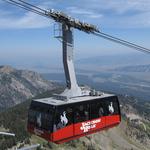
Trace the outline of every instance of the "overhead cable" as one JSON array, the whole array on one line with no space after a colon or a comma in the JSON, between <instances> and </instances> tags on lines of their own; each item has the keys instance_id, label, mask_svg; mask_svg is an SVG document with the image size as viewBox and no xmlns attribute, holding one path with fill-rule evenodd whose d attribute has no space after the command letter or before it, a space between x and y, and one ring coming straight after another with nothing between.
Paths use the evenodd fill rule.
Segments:
<instances>
[{"instance_id":1,"label":"overhead cable","mask_svg":"<svg viewBox=\"0 0 150 150\"><path fill-rule=\"evenodd\" d=\"M150 49L148 49L146 48L133 43L110 35L99 31L97 30L93 30L93 31L91 30L88 32L88 29L86 29L88 26L84 29L81 29L80 26L78 26L74 25L75 26L71 26L77 29L81 30L87 33L92 33L93 34L97 36L113 42L126 46L132 48L136 49L136 50L148 53L150 53ZM58 22L63 23L62 20L58 20L54 17L53 16L54 14L53 13L39 7L32 4L30 4L22 0L2 0L4 1L11 4L19 7L32 12L45 17L53 19ZM73 24L70 24L68 25L72 25ZM62 16L61 16L59 17L64 17ZM80 22L78 23L83 23L81 22Z\"/></svg>"}]
</instances>

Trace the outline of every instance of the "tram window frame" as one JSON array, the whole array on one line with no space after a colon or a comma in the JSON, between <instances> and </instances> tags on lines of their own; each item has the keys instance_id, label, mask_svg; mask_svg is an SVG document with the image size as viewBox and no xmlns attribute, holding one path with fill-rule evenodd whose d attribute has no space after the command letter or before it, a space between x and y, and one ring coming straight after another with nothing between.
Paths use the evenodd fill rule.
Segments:
<instances>
[{"instance_id":1,"label":"tram window frame","mask_svg":"<svg viewBox=\"0 0 150 150\"><path fill-rule=\"evenodd\" d=\"M42 104L36 103L35 102L31 104L29 111L28 117L29 119L28 118L28 123L31 124L35 125L37 128L45 130L52 132L53 116L54 111L53 107L49 106L51 105L47 106ZM41 114L41 126L38 125L37 120L37 115L40 114ZM46 115L47 115L48 120L45 119ZM30 120L30 119L32 115L32 120ZM34 116L33 114L34 112Z\"/></svg>"},{"instance_id":2,"label":"tram window frame","mask_svg":"<svg viewBox=\"0 0 150 150\"><path fill-rule=\"evenodd\" d=\"M88 104L82 103L77 106L75 106L74 113L74 121L75 123L84 122L90 119L90 105ZM82 110L83 108L84 112Z\"/></svg>"},{"instance_id":3,"label":"tram window frame","mask_svg":"<svg viewBox=\"0 0 150 150\"><path fill-rule=\"evenodd\" d=\"M54 132L67 126L73 124L73 108L70 106L57 106L55 110L55 114L54 117L55 115L53 122L53 132ZM63 118L64 114L63 113L65 112L65 116L67 119L67 124L64 125L61 121L61 115Z\"/></svg>"},{"instance_id":4,"label":"tram window frame","mask_svg":"<svg viewBox=\"0 0 150 150\"><path fill-rule=\"evenodd\" d=\"M96 99L98 100L93 102L90 104L90 119L94 119L99 118L105 116L104 106L105 108L105 106L102 100L100 99L101 100ZM97 102L98 101L100 102Z\"/></svg>"}]
</instances>

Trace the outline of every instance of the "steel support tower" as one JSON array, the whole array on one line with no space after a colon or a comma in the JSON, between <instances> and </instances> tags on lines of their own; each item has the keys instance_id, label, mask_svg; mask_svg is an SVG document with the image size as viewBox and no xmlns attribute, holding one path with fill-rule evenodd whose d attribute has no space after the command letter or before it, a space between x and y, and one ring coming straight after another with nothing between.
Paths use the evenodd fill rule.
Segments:
<instances>
[{"instance_id":1,"label":"steel support tower","mask_svg":"<svg viewBox=\"0 0 150 150\"><path fill-rule=\"evenodd\" d=\"M67 25L66 24L62 24L62 42L63 58L63 64L65 73L66 81L66 87L65 91L60 95L65 96L68 98L80 96L82 96L82 93L80 88L77 83L75 72L73 60L73 45L74 41L73 36L73 29Z\"/></svg>"}]
</instances>

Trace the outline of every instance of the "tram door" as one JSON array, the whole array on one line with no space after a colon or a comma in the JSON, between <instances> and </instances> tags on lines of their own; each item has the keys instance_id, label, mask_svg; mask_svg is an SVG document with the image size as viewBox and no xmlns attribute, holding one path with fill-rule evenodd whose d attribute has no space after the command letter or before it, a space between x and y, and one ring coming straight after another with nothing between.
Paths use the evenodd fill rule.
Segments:
<instances>
[{"instance_id":1,"label":"tram door","mask_svg":"<svg viewBox=\"0 0 150 150\"><path fill-rule=\"evenodd\" d=\"M104 103L98 100L96 101L94 103L94 101L88 104L80 104L77 106L76 107L74 113L74 123L75 121L74 128L75 129L74 134L77 135L84 134L91 131L98 130L105 127L105 119L103 107Z\"/></svg>"},{"instance_id":2,"label":"tram door","mask_svg":"<svg viewBox=\"0 0 150 150\"><path fill-rule=\"evenodd\" d=\"M101 100L97 101L99 100L96 101L91 104L90 114L91 126L90 132L91 131L92 131L104 128L105 126L105 121L106 119L104 113L105 115L104 108L104 102Z\"/></svg>"},{"instance_id":3,"label":"tram door","mask_svg":"<svg viewBox=\"0 0 150 150\"><path fill-rule=\"evenodd\" d=\"M106 113L106 126L109 126L114 125L118 123L120 123L121 119L120 121L120 116L119 103L117 97L112 97L107 99L106 99L105 103L105 107L106 111L105 109Z\"/></svg>"},{"instance_id":4,"label":"tram door","mask_svg":"<svg viewBox=\"0 0 150 150\"><path fill-rule=\"evenodd\" d=\"M90 123L89 118L90 120L90 115L89 113L90 109L89 104L81 103L77 105L76 104L74 111L74 135L80 135L85 133L89 131L90 129Z\"/></svg>"},{"instance_id":5,"label":"tram door","mask_svg":"<svg viewBox=\"0 0 150 150\"><path fill-rule=\"evenodd\" d=\"M53 141L57 141L62 140L66 138L72 137L73 135L73 111L72 107L68 106L58 106L56 109L54 120L53 129Z\"/></svg>"},{"instance_id":6,"label":"tram door","mask_svg":"<svg viewBox=\"0 0 150 150\"><path fill-rule=\"evenodd\" d=\"M52 107L49 105L42 104L35 101L32 101L29 111L28 116L28 127L27 127L29 132L36 134L48 140L52 139L51 138L50 133L52 132L53 114L54 111Z\"/></svg>"}]
</instances>

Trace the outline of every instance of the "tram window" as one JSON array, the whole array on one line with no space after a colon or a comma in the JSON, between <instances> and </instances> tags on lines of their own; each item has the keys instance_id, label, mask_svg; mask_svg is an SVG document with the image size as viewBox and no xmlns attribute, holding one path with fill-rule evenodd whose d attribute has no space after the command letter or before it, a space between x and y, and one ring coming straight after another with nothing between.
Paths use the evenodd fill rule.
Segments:
<instances>
[{"instance_id":1,"label":"tram window","mask_svg":"<svg viewBox=\"0 0 150 150\"><path fill-rule=\"evenodd\" d=\"M55 131L69 125L73 123L73 112L71 107L64 108L60 108L58 107L55 115L55 119L53 129Z\"/></svg>"},{"instance_id":2,"label":"tram window","mask_svg":"<svg viewBox=\"0 0 150 150\"><path fill-rule=\"evenodd\" d=\"M86 121L89 120L89 104L82 104L78 106L76 106L74 115L74 119L75 123L80 122Z\"/></svg>"},{"instance_id":3,"label":"tram window","mask_svg":"<svg viewBox=\"0 0 150 150\"><path fill-rule=\"evenodd\" d=\"M43 129L49 130L50 127L52 122L52 113L48 112L50 111L46 111L42 113L41 121L42 119L42 125L41 125Z\"/></svg>"},{"instance_id":4,"label":"tram window","mask_svg":"<svg viewBox=\"0 0 150 150\"><path fill-rule=\"evenodd\" d=\"M100 117L104 116L104 114L103 103L99 102L100 103L92 103L91 106L91 119L99 118Z\"/></svg>"},{"instance_id":5,"label":"tram window","mask_svg":"<svg viewBox=\"0 0 150 150\"><path fill-rule=\"evenodd\" d=\"M40 107L42 106L31 106L30 110L29 111L29 117L28 122L39 128L44 129L50 131L51 129L52 122L53 110L49 109L51 108L45 108L44 106Z\"/></svg>"},{"instance_id":6,"label":"tram window","mask_svg":"<svg viewBox=\"0 0 150 150\"><path fill-rule=\"evenodd\" d=\"M118 107L118 102L116 98L111 98L107 100L106 101L106 111L108 115L114 115L119 114L119 107L118 109L119 105Z\"/></svg>"}]
</instances>

